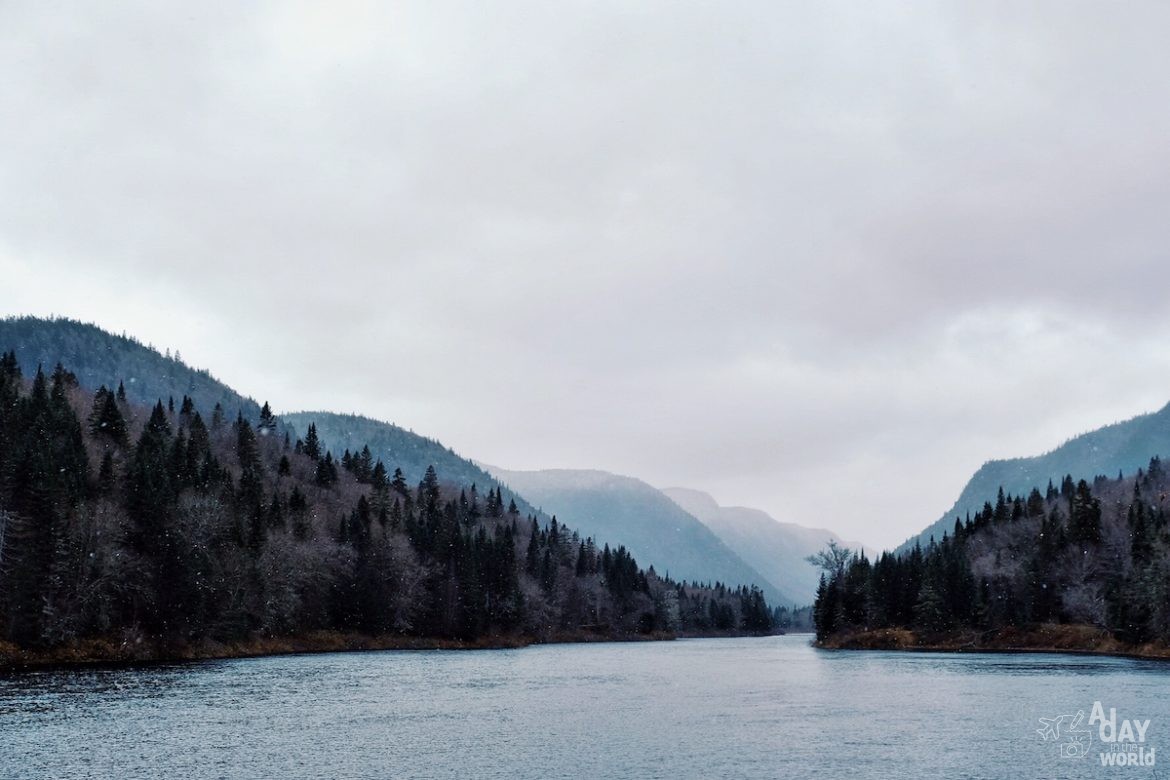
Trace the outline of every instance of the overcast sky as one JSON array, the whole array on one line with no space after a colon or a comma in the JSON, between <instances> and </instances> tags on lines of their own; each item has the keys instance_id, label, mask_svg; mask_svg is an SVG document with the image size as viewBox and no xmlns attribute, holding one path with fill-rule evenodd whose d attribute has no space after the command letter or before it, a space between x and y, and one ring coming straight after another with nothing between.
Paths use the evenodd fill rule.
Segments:
<instances>
[{"instance_id":1,"label":"overcast sky","mask_svg":"<svg viewBox=\"0 0 1170 780\"><path fill-rule=\"evenodd\" d=\"M983 460L1046 451L1076 433L1162 406L1170 399L1170 175L1170 5L1162 3L598 2L426 2L223 4L224 10L162 4L3 2L0 13L0 313L68 314L164 347L278 409L356 410L436 437L466 456L511 468L592 467L709 491L722 503L759 506L780 519L827 527L872 545L893 545L939 517Z\"/></svg>"}]
</instances>

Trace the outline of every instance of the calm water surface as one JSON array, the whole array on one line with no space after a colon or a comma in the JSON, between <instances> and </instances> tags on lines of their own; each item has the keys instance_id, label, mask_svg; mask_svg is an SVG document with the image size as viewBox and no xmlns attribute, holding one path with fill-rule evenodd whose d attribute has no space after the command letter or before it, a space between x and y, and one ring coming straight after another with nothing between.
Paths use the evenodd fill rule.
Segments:
<instances>
[{"instance_id":1,"label":"calm water surface","mask_svg":"<svg viewBox=\"0 0 1170 780\"><path fill-rule=\"evenodd\" d=\"M545 646L515 650L395 652L307 655L176 665L0 676L0 777L7 778L806 778L1005 778L1170 777L1170 664L1132 660L1049 655L958 655L824 652L810 648L806 636L759 639L685 640L676 642ZM1060 758L1058 744L1040 739L1038 718L1091 711L1095 699L1124 718L1151 719L1146 745L1167 753L1152 767L1101 768L1096 737L1086 758Z\"/></svg>"}]
</instances>

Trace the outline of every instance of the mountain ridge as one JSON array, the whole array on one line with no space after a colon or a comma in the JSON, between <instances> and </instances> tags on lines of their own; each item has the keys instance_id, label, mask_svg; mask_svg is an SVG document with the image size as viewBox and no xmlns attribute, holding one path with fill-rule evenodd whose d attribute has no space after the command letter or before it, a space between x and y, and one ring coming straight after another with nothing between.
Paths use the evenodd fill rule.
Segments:
<instances>
[{"instance_id":1,"label":"mountain ridge","mask_svg":"<svg viewBox=\"0 0 1170 780\"><path fill-rule=\"evenodd\" d=\"M780 588L792 594L799 604L811 604L814 599L820 573L804 559L820 551L832 540L858 551L865 549L863 545L846 542L832 531L779 521L762 510L750 507L722 506L708 493L692 488L666 487L662 492L706 525L743 559L760 571Z\"/></svg>"},{"instance_id":2,"label":"mountain ridge","mask_svg":"<svg viewBox=\"0 0 1170 780\"><path fill-rule=\"evenodd\" d=\"M47 373L58 363L65 364L83 386L95 390L103 384L113 391L123 382L127 398L136 403L152 404L156 401L189 396L197 406L210 411L218 402L228 416L235 417L239 412L252 419L258 416L261 405L253 398L243 395L205 369L195 368L184 362L178 355L165 354L131 336L115 334L96 325L64 317L48 318L17 316L0 319L0 345L15 352L18 363L26 376L33 376L40 365Z\"/></svg>"},{"instance_id":3,"label":"mountain ridge","mask_svg":"<svg viewBox=\"0 0 1170 780\"><path fill-rule=\"evenodd\" d=\"M189 396L196 407L209 411L219 403L226 419L257 419L262 404L238 392L207 370L190 367L177 354L169 355L131 336L117 335L98 326L72 319L21 316L0 319L0 347L15 350L21 370L31 377L41 365L47 372L57 363L66 364L82 386L94 391L105 384L112 392L122 382L129 402L150 406L160 399L165 406ZM401 468L408 485L418 484L432 465L445 483L464 488L477 486L481 497L499 482L479 465L438 441L393 424L358 414L315 411L276 413L279 430L294 439L305 437L310 422L315 425L323 447L339 460L345 448L355 454L368 445L374 458L383 460L389 469ZM514 499L520 512L547 522L549 517L522 494L505 484L502 491L505 505ZM788 599L756 572L742 578L745 584L758 578L773 602L783 605ZM726 572L718 567L711 573L694 572L697 580L716 581ZM622 541L586 532L581 537L593 536L597 543L618 545Z\"/></svg>"},{"instance_id":4,"label":"mountain ridge","mask_svg":"<svg viewBox=\"0 0 1170 780\"><path fill-rule=\"evenodd\" d=\"M67 366L83 387L94 390L103 385L114 391L121 383L130 402L150 405L189 396L197 407L209 411L218 403L228 419L240 415L253 420L259 416L262 403L240 393L206 369L193 368L176 355L170 356L132 336L115 334L96 325L64 317L48 318L20 316L0 319L0 346L14 351L23 374L33 376L39 365L49 372L58 362ZM468 487L475 483L484 492L494 482L486 472L439 441L398 426L358 414L317 411L277 413L278 424L294 438L304 436L310 423L316 423L322 443L338 458L347 447L356 453L367 443L391 468L400 467L411 486L423 479L427 466L434 466L446 481ZM523 496L510 495L523 513L536 512ZM358 426L367 431L369 441L350 433Z\"/></svg>"},{"instance_id":5,"label":"mountain ridge","mask_svg":"<svg viewBox=\"0 0 1170 780\"><path fill-rule=\"evenodd\" d=\"M927 545L932 534L938 542L944 533L950 531L956 518L961 519L982 509L985 502L994 503L1000 487L1009 495L1025 495L1034 487L1044 491L1049 480L1058 485L1065 476L1092 481L1098 475L1114 477L1119 473L1132 474L1147 465L1151 457L1170 452L1170 403L1159 409L1077 435L1041 455L991 460L984 463L969 480L952 506L937 520L896 548L898 552L908 550L916 543Z\"/></svg>"},{"instance_id":6,"label":"mountain ridge","mask_svg":"<svg viewBox=\"0 0 1170 780\"><path fill-rule=\"evenodd\" d=\"M641 561L680 580L718 581L733 585L759 585L771 603L786 605L792 603L792 597L743 559L704 524L656 488L637 478L596 469L547 469L531 471L513 471L492 466L485 466L500 482L525 496L536 506L556 516L570 526L595 537L623 544Z\"/></svg>"},{"instance_id":7,"label":"mountain ridge","mask_svg":"<svg viewBox=\"0 0 1170 780\"><path fill-rule=\"evenodd\" d=\"M475 461L460 455L437 440L408 430L395 424L358 414L321 411L304 411L279 415L298 435L303 436L310 424L314 424L324 446L339 456L345 449L357 454L363 447L368 446L373 456L402 469L405 478L409 484L415 484L423 478L428 466L434 466L445 479L467 487L475 485L481 492L489 486L495 486L498 480ZM506 499L515 499L522 513L532 513L547 519L527 498L503 484Z\"/></svg>"}]
</instances>

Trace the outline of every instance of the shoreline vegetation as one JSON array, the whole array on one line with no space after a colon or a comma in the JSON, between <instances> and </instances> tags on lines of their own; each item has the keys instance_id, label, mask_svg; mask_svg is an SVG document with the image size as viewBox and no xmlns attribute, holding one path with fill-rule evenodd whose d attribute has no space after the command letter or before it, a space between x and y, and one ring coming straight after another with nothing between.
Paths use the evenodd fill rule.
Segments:
<instances>
[{"instance_id":1,"label":"shoreline vegetation","mask_svg":"<svg viewBox=\"0 0 1170 780\"><path fill-rule=\"evenodd\" d=\"M1071 475L1031 490L1027 496L1011 496L1003 490L972 517L955 519L953 532L902 553L883 553L874 560L832 544L810 560L823 571L813 612L819 642L822 647L956 651L1059 652L1170 659L1170 597L1170 469L1156 456L1134 474L1075 481Z\"/></svg>"},{"instance_id":2,"label":"shoreline vegetation","mask_svg":"<svg viewBox=\"0 0 1170 780\"><path fill-rule=\"evenodd\" d=\"M490 650L513 649L545 644L585 644L589 643L670 641L687 638L732 638L770 635L735 632L716 634L673 633L657 631L649 633L617 634L582 629L575 631L562 631L543 637L520 635L481 636L473 640L418 637L399 635L371 636L353 632L317 631L301 636L277 637L259 637L234 641L201 640L193 642L178 642L139 637L123 639L114 637L80 639L64 645L41 649L24 648L0 640L0 674L57 668L78 669L111 665L177 663L306 654L395 650Z\"/></svg>"},{"instance_id":3,"label":"shoreline vegetation","mask_svg":"<svg viewBox=\"0 0 1170 780\"><path fill-rule=\"evenodd\" d=\"M216 401L205 418L189 395L160 397L152 406L133 403L122 380L91 393L63 364L25 380L14 351L0 354L0 667L167 661L343 650L516 647L543 641L598 641L690 635L766 634L789 622L786 608L769 606L758 586L674 580L638 563L628 549L586 537L527 505L498 482L480 484L441 479L434 465L395 451L382 452L408 467L388 465L367 446L335 454L310 422L302 437L264 405L249 417Z\"/></svg>"},{"instance_id":4,"label":"shoreline vegetation","mask_svg":"<svg viewBox=\"0 0 1170 780\"><path fill-rule=\"evenodd\" d=\"M1043 624L1031 627L1007 627L986 631L965 630L941 632L928 632L897 628L849 631L834 634L816 643L817 647L830 650L872 650L922 652L1023 653L1052 653L1125 657L1156 660L1170 660L1170 645L1157 641L1138 644L1126 643L1118 639L1109 630L1090 625Z\"/></svg>"}]
</instances>

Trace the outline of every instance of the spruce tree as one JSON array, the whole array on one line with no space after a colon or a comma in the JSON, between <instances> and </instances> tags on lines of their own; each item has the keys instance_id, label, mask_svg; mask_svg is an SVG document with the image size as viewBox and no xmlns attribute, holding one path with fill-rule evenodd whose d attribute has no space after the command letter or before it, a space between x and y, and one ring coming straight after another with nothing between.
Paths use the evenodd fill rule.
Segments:
<instances>
[{"instance_id":1,"label":"spruce tree","mask_svg":"<svg viewBox=\"0 0 1170 780\"><path fill-rule=\"evenodd\" d=\"M310 423L304 441L302 449L303 453L314 460L319 460L321 456L321 447L316 427L314 423Z\"/></svg>"},{"instance_id":2,"label":"spruce tree","mask_svg":"<svg viewBox=\"0 0 1170 780\"><path fill-rule=\"evenodd\" d=\"M1099 501L1092 495L1091 490L1085 481L1081 480L1077 485L1070 499L1070 514L1068 532L1068 539L1074 543L1082 545L1099 543L1101 539L1101 510Z\"/></svg>"},{"instance_id":3,"label":"spruce tree","mask_svg":"<svg viewBox=\"0 0 1170 780\"><path fill-rule=\"evenodd\" d=\"M277 421L267 401L265 402L261 409L257 428L261 435L268 435L276 431Z\"/></svg>"},{"instance_id":4,"label":"spruce tree","mask_svg":"<svg viewBox=\"0 0 1170 780\"><path fill-rule=\"evenodd\" d=\"M156 405L138 441L131 462L126 487L126 507L135 525L132 537L134 546L140 553L151 555L158 551L164 531L163 527L173 495L170 473L169 449L171 430L161 399Z\"/></svg>"}]
</instances>

